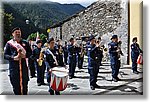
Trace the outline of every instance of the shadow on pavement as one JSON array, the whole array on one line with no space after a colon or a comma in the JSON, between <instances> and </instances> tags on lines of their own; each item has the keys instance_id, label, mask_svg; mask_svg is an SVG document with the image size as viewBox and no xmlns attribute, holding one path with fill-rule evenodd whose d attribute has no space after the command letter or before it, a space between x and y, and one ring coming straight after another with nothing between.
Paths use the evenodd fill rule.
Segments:
<instances>
[{"instance_id":1,"label":"shadow on pavement","mask_svg":"<svg viewBox=\"0 0 150 102\"><path fill-rule=\"evenodd\" d=\"M67 88L72 88L72 90L76 90L80 89L78 86L72 83L68 83L67 86Z\"/></svg>"}]
</instances>

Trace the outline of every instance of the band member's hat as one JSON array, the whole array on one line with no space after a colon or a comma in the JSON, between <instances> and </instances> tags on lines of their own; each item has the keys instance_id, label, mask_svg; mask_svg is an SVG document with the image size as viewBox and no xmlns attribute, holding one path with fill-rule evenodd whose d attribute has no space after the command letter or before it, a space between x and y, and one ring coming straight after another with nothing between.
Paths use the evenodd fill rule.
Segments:
<instances>
[{"instance_id":1,"label":"band member's hat","mask_svg":"<svg viewBox=\"0 0 150 102\"><path fill-rule=\"evenodd\" d=\"M118 38L118 36L117 35L113 35L111 39L111 40L114 39Z\"/></svg>"},{"instance_id":2,"label":"band member's hat","mask_svg":"<svg viewBox=\"0 0 150 102\"><path fill-rule=\"evenodd\" d=\"M89 39L90 42L92 40L96 38L93 36L92 35Z\"/></svg>"},{"instance_id":3,"label":"band member's hat","mask_svg":"<svg viewBox=\"0 0 150 102\"><path fill-rule=\"evenodd\" d=\"M41 43L42 43L42 40L38 40L36 43L36 44Z\"/></svg>"}]
</instances>

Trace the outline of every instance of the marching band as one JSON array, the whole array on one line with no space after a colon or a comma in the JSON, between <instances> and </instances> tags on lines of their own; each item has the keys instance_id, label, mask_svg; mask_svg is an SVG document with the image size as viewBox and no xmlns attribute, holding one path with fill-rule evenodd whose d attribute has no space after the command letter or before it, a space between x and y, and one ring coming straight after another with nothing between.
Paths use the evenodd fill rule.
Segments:
<instances>
[{"instance_id":1,"label":"marching band","mask_svg":"<svg viewBox=\"0 0 150 102\"><path fill-rule=\"evenodd\" d=\"M88 56L88 71L90 75L89 80L90 84L90 88L93 90L100 87L96 82L97 82L97 78L100 66L102 66L103 52L104 50L104 53L107 49L101 42L101 38L96 39L95 37L91 35L87 40L87 38L81 42L77 43L76 39L72 38L71 37L68 44L66 40L64 46L63 47L62 42L63 41L52 38L51 38L45 43L43 47L42 48L43 43L42 40L40 40L36 41L36 47L33 48L28 42L24 41L21 37L21 29L19 28L14 28L12 31L13 39L7 42L7 43L4 50L4 58L8 60L9 60L10 80L11 83L13 87L14 94L18 95L21 94L27 94L28 90L28 84L29 78L27 67L29 67L31 76L31 78L36 77L35 74L36 72L37 76L37 86L46 85L44 81L45 71L46 69L47 74L46 74L48 86L49 86L48 92L52 95L57 94L55 95L60 95L60 91L55 89L61 89L65 90L67 78L66 73L67 72L70 80L76 77L75 73L76 65L79 69L83 69L84 56ZM120 55L124 55L123 54L121 50L121 42L118 41L118 37L117 35L113 35L111 39L112 40L108 45L110 59L112 72L112 80L115 82L122 80L118 78L118 75L120 67ZM132 63L133 61L132 67L133 73L138 74L137 68L137 64L136 62L139 55L142 51L137 43L137 38L133 38L133 44L131 45L132 53L131 51L132 57ZM68 73L66 70L56 70L55 69L56 73L53 73L53 69L54 67L59 68L68 69ZM57 74L61 72L61 75ZM28 61L25 60L28 58ZM66 66L69 65L69 67Z\"/></svg>"}]
</instances>

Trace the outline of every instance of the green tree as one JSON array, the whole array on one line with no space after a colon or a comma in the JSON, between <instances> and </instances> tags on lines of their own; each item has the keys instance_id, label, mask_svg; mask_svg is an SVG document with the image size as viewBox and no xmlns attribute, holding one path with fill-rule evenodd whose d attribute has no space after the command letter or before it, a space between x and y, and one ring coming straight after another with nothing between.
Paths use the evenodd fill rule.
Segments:
<instances>
[{"instance_id":1,"label":"green tree","mask_svg":"<svg viewBox=\"0 0 150 102\"><path fill-rule=\"evenodd\" d=\"M35 41L37 36L37 33L33 33L28 36L27 40L31 40ZM47 41L47 36L45 34L41 33L42 34L39 34L40 39L42 40L43 44Z\"/></svg>"},{"instance_id":2,"label":"green tree","mask_svg":"<svg viewBox=\"0 0 150 102\"><path fill-rule=\"evenodd\" d=\"M5 43L9 40L11 39L11 33L12 23L14 19L15 18L11 15L13 14L5 13L4 11L3 15L4 23L4 33L3 31L4 35L3 38L4 36L4 43Z\"/></svg>"}]
</instances>

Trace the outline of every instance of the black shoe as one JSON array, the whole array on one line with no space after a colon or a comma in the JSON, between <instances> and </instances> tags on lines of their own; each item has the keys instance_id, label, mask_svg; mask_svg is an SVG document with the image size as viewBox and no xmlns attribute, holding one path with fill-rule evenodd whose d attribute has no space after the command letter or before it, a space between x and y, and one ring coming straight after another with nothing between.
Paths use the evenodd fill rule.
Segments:
<instances>
[{"instance_id":1,"label":"black shoe","mask_svg":"<svg viewBox=\"0 0 150 102\"><path fill-rule=\"evenodd\" d=\"M119 81L120 81L122 80L117 77L116 79Z\"/></svg>"},{"instance_id":2,"label":"black shoe","mask_svg":"<svg viewBox=\"0 0 150 102\"><path fill-rule=\"evenodd\" d=\"M103 64L100 64L100 66L103 66Z\"/></svg>"},{"instance_id":3,"label":"black shoe","mask_svg":"<svg viewBox=\"0 0 150 102\"><path fill-rule=\"evenodd\" d=\"M33 76L29 77L32 78L33 78Z\"/></svg>"},{"instance_id":4,"label":"black shoe","mask_svg":"<svg viewBox=\"0 0 150 102\"><path fill-rule=\"evenodd\" d=\"M45 83L41 83L41 85L48 85Z\"/></svg>"},{"instance_id":5,"label":"black shoe","mask_svg":"<svg viewBox=\"0 0 150 102\"><path fill-rule=\"evenodd\" d=\"M75 76L71 77L74 78L78 78Z\"/></svg>"},{"instance_id":6,"label":"black shoe","mask_svg":"<svg viewBox=\"0 0 150 102\"><path fill-rule=\"evenodd\" d=\"M41 86L41 83L37 83L38 86Z\"/></svg>"},{"instance_id":7,"label":"black shoe","mask_svg":"<svg viewBox=\"0 0 150 102\"><path fill-rule=\"evenodd\" d=\"M69 79L72 79L71 75L70 77L69 75Z\"/></svg>"},{"instance_id":8,"label":"black shoe","mask_svg":"<svg viewBox=\"0 0 150 102\"><path fill-rule=\"evenodd\" d=\"M56 95L60 95L60 92L59 91L55 91L55 92Z\"/></svg>"},{"instance_id":9,"label":"black shoe","mask_svg":"<svg viewBox=\"0 0 150 102\"><path fill-rule=\"evenodd\" d=\"M112 81L117 82L119 81L115 78L112 78Z\"/></svg>"},{"instance_id":10,"label":"black shoe","mask_svg":"<svg viewBox=\"0 0 150 102\"><path fill-rule=\"evenodd\" d=\"M50 92L50 95L54 95L54 92Z\"/></svg>"},{"instance_id":11,"label":"black shoe","mask_svg":"<svg viewBox=\"0 0 150 102\"><path fill-rule=\"evenodd\" d=\"M96 88L100 88L100 86L96 84L93 86Z\"/></svg>"},{"instance_id":12,"label":"black shoe","mask_svg":"<svg viewBox=\"0 0 150 102\"><path fill-rule=\"evenodd\" d=\"M95 90L95 87L94 86L90 86L91 90Z\"/></svg>"},{"instance_id":13,"label":"black shoe","mask_svg":"<svg viewBox=\"0 0 150 102\"><path fill-rule=\"evenodd\" d=\"M139 74L139 72L137 71L133 71L134 74Z\"/></svg>"},{"instance_id":14,"label":"black shoe","mask_svg":"<svg viewBox=\"0 0 150 102\"><path fill-rule=\"evenodd\" d=\"M33 78L37 76L32 76L29 78Z\"/></svg>"},{"instance_id":15,"label":"black shoe","mask_svg":"<svg viewBox=\"0 0 150 102\"><path fill-rule=\"evenodd\" d=\"M54 91L51 89L49 90L50 94L50 95L54 95Z\"/></svg>"}]
</instances>

